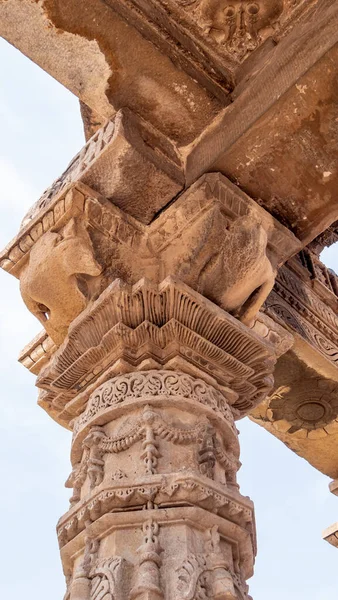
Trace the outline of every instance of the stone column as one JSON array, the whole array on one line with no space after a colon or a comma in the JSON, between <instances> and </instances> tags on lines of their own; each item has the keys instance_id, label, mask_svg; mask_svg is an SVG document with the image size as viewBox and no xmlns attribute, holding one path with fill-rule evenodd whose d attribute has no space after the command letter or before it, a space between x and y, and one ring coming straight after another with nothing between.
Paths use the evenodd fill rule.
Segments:
<instances>
[{"instance_id":1,"label":"stone column","mask_svg":"<svg viewBox=\"0 0 338 600\"><path fill-rule=\"evenodd\" d=\"M256 547L253 502L240 494L236 476L240 465L238 433L235 422L259 404L272 389L275 359L290 347L292 337L280 326L258 311L272 287L278 264L297 248L298 240L253 201L216 173L202 178L148 226L129 216L82 182L60 183L30 212L18 237L7 247L1 258L2 267L19 277L24 302L46 328L25 350L21 361L38 376L39 404L60 424L74 431L71 452L72 472L65 485L73 489L70 509L59 521L57 529L69 600L240 600L249 599L247 581L252 575Z\"/></svg>"},{"instance_id":2,"label":"stone column","mask_svg":"<svg viewBox=\"0 0 338 600\"><path fill-rule=\"evenodd\" d=\"M238 436L229 402L235 398L229 389L221 392L203 380L180 371L160 370L141 371L113 377L95 390L90 397L87 408L74 422L74 438L72 446L74 470L69 484L78 489L78 495L71 499L71 510L59 521L58 532L65 573L70 580L69 593L71 600L98 599L105 590L111 597L148 599L205 598L209 597L223 599L247 598L246 580L252 573L255 550L255 528L252 502L239 493L236 476L239 465L239 451Z\"/></svg>"},{"instance_id":3,"label":"stone column","mask_svg":"<svg viewBox=\"0 0 338 600\"><path fill-rule=\"evenodd\" d=\"M58 535L70 600L129 599L191 599L214 598L225 600L249 598L246 581L252 574L256 549L254 511L251 499L241 496L237 482L237 472L240 466L238 432L234 422L266 394L273 382L271 373L280 344L285 344L283 331L262 314L254 328L265 335L264 339L181 282L168 278L158 286L143 281L133 287L115 281L71 326L66 340L39 376L37 384L43 390L39 400L59 421L69 423L73 430L71 458L74 467L66 485L73 488L70 510L59 520Z\"/></svg>"}]
</instances>

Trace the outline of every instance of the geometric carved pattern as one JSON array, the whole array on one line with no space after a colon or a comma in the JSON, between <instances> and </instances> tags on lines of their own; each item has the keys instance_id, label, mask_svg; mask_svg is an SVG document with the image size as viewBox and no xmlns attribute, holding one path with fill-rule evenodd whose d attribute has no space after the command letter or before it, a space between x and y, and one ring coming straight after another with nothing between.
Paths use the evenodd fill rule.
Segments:
<instances>
[{"instance_id":1,"label":"geometric carved pattern","mask_svg":"<svg viewBox=\"0 0 338 600\"><path fill-rule=\"evenodd\" d=\"M46 409L58 410L58 415L77 396L90 385L95 389L100 383L101 374L107 379L107 369L122 359L130 363L130 370L134 370L146 357L150 357L164 366L175 356L196 366L202 375L212 376L222 386L231 387L233 398L232 404L239 417L260 401L272 387L273 381L271 373L276 359L273 345L262 339L235 319L180 282L168 278L157 287L143 280L133 287L125 285L119 281L115 281L102 293L97 301L86 309L71 326L67 340L55 354L49 365L40 372L37 382L38 387L47 392L39 399ZM86 391L83 402L87 401L89 395Z\"/></svg>"},{"instance_id":2,"label":"geometric carved pattern","mask_svg":"<svg viewBox=\"0 0 338 600\"><path fill-rule=\"evenodd\" d=\"M304 429L310 431L323 428L333 421L337 420L338 416L338 383L333 381L318 378L311 378L310 392L309 389L309 381L307 381L307 388L302 392L300 382L296 394L291 394L289 388L278 388L269 399L269 407L272 411L274 420L286 419L290 424L289 434L296 432L300 429ZM338 423L335 430L338 431Z\"/></svg>"},{"instance_id":3,"label":"geometric carved pattern","mask_svg":"<svg viewBox=\"0 0 338 600\"><path fill-rule=\"evenodd\" d=\"M291 330L295 331L334 365L338 366L338 318L335 312L319 295L318 286L315 292L307 271L303 268L304 278L299 277L291 268L295 261L290 261L290 267L287 263L279 270L276 282L273 290L268 297L265 304L266 313L283 325L289 326ZM297 270L301 273L300 267L297 263Z\"/></svg>"}]
</instances>

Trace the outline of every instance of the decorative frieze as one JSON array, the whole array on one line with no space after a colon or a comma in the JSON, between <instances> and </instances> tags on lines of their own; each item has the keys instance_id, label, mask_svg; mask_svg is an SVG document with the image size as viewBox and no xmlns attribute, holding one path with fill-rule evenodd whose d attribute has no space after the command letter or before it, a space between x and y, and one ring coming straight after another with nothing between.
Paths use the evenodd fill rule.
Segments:
<instances>
[{"instance_id":1,"label":"decorative frieze","mask_svg":"<svg viewBox=\"0 0 338 600\"><path fill-rule=\"evenodd\" d=\"M161 455L161 445L160 440L165 440L168 444L193 446L195 450L195 464L191 463L191 467L210 478L214 479L214 468L217 461L224 470L226 479L235 482L236 478L236 473L240 465L236 455L238 450L237 441L237 430L233 425L228 435L228 447L226 452L214 428L207 418L203 418L191 427L184 426L175 419L175 424L168 424L159 412L154 410L150 405L145 405L141 415L136 417L129 416L127 427L122 434L108 436L100 426L92 426L82 443L83 452L81 463L76 465L75 470L67 481L67 486L71 483L78 489L80 483L84 483L87 473L90 481L90 489L93 489L102 482L104 475L104 455L120 453L130 449L137 443L141 441L141 454L136 450L135 462L144 461L144 475L152 475L157 473L158 459ZM223 441L226 436L223 431Z\"/></svg>"},{"instance_id":2,"label":"decorative frieze","mask_svg":"<svg viewBox=\"0 0 338 600\"><path fill-rule=\"evenodd\" d=\"M171 475L156 475L151 480L141 479L137 483L124 476L123 483L106 485L101 489L95 490L79 504L79 498L74 499L74 493L71 499L72 508L65 516L60 519L57 529L60 546L62 547L85 529L87 520L94 521L108 512L119 512L123 507L127 510L132 508L142 510L153 507L179 506L185 503L198 506L207 511L216 512L221 516L231 520L252 532L254 543L254 514L252 501L238 494L238 486L232 485L224 485L211 481L207 481L203 478L188 471Z\"/></svg>"},{"instance_id":3,"label":"decorative frieze","mask_svg":"<svg viewBox=\"0 0 338 600\"><path fill-rule=\"evenodd\" d=\"M162 46L166 37L168 52L170 42L175 44L175 50L184 54L189 49L189 61L197 60L199 65L215 83L231 86L237 68L257 49L269 39L276 41L294 26L300 17L310 9L312 3L302 0L295 2L288 0L226 0L173 0L157 2L151 1L145 4L138 0L134 0L126 6L117 0L108 0L109 4L123 16L131 20L146 36L152 38L156 30L156 41ZM213 69L207 64L206 57L207 55Z\"/></svg>"},{"instance_id":4,"label":"decorative frieze","mask_svg":"<svg viewBox=\"0 0 338 600\"><path fill-rule=\"evenodd\" d=\"M226 394L221 392L201 379L180 372L157 370L151 370L144 372L127 373L109 380L94 391L89 399L85 411L73 422L73 431L75 435L90 424L103 417L106 412L110 413L110 409L118 406L122 403L139 399L158 400L162 398L176 398L187 399L201 404L208 407L217 415L222 417L233 431L236 431L233 412L230 408L225 398ZM228 399L234 400L236 396L229 395Z\"/></svg>"},{"instance_id":5,"label":"decorative frieze","mask_svg":"<svg viewBox=\"0 0 338 600\"><path fill-rule=\"evenodd\" d=\"M324 291L315 283L314 276L300 262L290 261L290 264L285 265L279 270L277 279L273 290L267 299L265 305L267 314L297 333L324 356L327 360L335 365L338 365L338 320L335 309L330 306L335 299L335 295L327 287ZM327 302L326 293L331 294L331 301Z\"/></svg>"},{"instance_id":6,"label":"decorative frieze","mask_svg":"<svg viewBox=\"0 0 338 600\"><path fill-rule=\"evenodd\" d=\"M86 529L61 549L66 576L70 577L72 564L77 561L79 565L78 575L73 576L70 586L70 598L76 598L72 594L80 575L87 580L87 589L96 590L98 583L96 577L100 576L105 583L105 592L114 589L115 597L127 600L132 597L143 598L162 598L170 600L181 598L195 598L194 590L200 587L211 597L227 600L248 600L248 595L245 580L252 572L251 558L252 552L250 533L239 526L210 513L205 513L200 508L183 506L179 508L167 508L166 511L158 510L132 511L127 514L123 513L108 514L94 523L88 523ZM79 561L79 555L88 555L88 538L93 549L93 539L97 542L86 569L86 560ZM108 558L107 552L110 544L115 545L115 553ZM112 571L110 578L108 568Z\"/></svg>"},{"instance_id":7,"label":"decorative frieze","mask_svg":"<svg viewBox=\"0 0 338 600\"><path fill-rule=\"evenodd\" d=\"M98 300L85 311L72 325L67 340L54 356L50 364L40 372L37 384L43 391L40 397L41 404L48 410L57 411L60 418L65 419L81 410L88 398L88 393L108 378L110 373L117 374L122 364L129 365L128 369L133 370L147 359L155 360L157 367L185 369L184 365L195 365L192 374L197 373L208 381L215 382L228 399L232 396L233 409L243 413L256 404L271 388L273 383L272 372L276 355L273 344L261 338L238 321L179 282L169 278L159 286L154 286L142 281L132 288L116 281L103 292ZM277 345L281 334L276 332L275 338Z\"/></svg>"}]
</instances>

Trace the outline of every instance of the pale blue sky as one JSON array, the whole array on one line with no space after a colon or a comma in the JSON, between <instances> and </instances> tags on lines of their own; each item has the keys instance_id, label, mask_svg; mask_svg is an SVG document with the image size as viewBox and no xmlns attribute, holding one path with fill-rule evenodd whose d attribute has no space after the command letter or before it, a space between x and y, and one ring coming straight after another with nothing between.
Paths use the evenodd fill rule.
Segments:
<instances>
[{"instance_id":1,"label":"pale blue sky","mask_svg":"<svg viewBox=\"0 0 338 600\"><path fill-rule=\"evenodd\" d=\"M70 434L55 423L36 404L37 391L34 386L34 377L16 362L19 351L40 329L39 325L25 308L20 297L17 280L0 270L0 374L1 380L0 457L1 488L0 503L2 521L0 550L2 571L0 597L9 600L61 600L65 590L55 530L57 519L67 510L70 491L63 487L70 470L69 458ZM337 580L338 550L321 540L321 531L338 519L338 500L328 492L329 479L319 473L262 429L245 419L239 423L243 467L240 472L241 491L255 501L258 539L258 553L255 574L249 583L253 600L328 600L337 596ZM1 248L16 234L22 216L43 191L62 171L84 142L77 99L22 55L0 39L0 124L1 130L0 153L0 244ZM338 272L338 250L333 248L326 253L326 262Z\"/></svg>"}]
</instances>

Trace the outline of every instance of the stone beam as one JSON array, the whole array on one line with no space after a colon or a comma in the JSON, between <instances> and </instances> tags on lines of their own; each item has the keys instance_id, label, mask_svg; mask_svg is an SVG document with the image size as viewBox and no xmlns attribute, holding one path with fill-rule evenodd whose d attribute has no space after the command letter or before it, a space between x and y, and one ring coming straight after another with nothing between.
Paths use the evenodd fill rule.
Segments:
<instances>
[{"instance_id":1,"label":"stone beam","mask_svg":"<svg viewBox=\"0 0 338 600\"><path fill-rule=\"evenodd\" d=\"M249 76L247 84L233 96L236 100L231 106L222 112L209 130L202 133L199 138L186 148L187 178L189 183L198 177L220 159L221 155L225 152L294 85L316 63L338 43L337 25L338 21L338 7L329 0L322 0L317 3L306 19L276 46L269 61L256 65L257 73L253 76ZM241 112L241 120L234 118Z\"/></svg>"},{"instance_id":2,"label":"stone beam","mask_svg":"<svg viewBox=\"0 0 338 600\"><path fill-rule=\"evenodd\" d=\"M186 178L189 183L206 170L214 170L222 172L241 187L290 228L306 244L338 218L335 196L337 177L335 150L337 133L334 125L338 111L338 100L335 83L337 72L338 8L336 3L324 1L316 3L312 12L276 45L268 60L256 63L254 72L232 94L233 101L195 141L184 149L186 157Z\"/></svg>"},{"instance_id":3,"label":"stone beam","mask_svg":"<svg viewBox=\"0 0 338 600\"><path fill-rule=\"evenodd\" d=\"M327 528L323 533L323 539L328 542L333 546L338 548L338 523L334 523L334 524ZM332 493L337 496L338 494L338 479L334 480L330 483L329 488L331 492Z\"/></svg>"},{"instance_id":4,"label":"stone beam","mask_svg":"<svg viewBox=\"0 0 338 600\"><path fill-rule=\"evenodd\" d=\"M308 249L286 263L279 271L274 289L269 296L265 304L266 314L285 326L293 333L295 342L292 347L279 361L275 371L275 391L258 407L253 411L251 418L281 440L290 448L323 473L333 478L338 476L336 449L338 441L338 323L337 313L338 303L337 276L323 265L312 251Z\"/></svg>"},{"instance_id":5,"label":"stone beam","mask_svg":"<svg viewBox=\"0 0 338 600\"><path fill-rule=\"evenodd\" d=\"M87 0L85 10L79 10L78 0L46 0L39 2L32 0L0 0L0 34L69 89L102 118L111 118L118 109L127 107L152 123L171 138L186 143L195 137L197 132L211 120L222 105L227 102L227 85L224 90L197 66L189 63L188 73L183 69L181 63L187 62L184 56L170 59L167 51L162 52L142 34L147 22L133 24L133 10L123 10L126 4L116 7L114 3L103 0ZM135 11L137 22L139 12Z\"/></svg>"},{"instance_id":6,"label":"stone beam","mask_svg":"<svg viewBox=\"0 0 338 600\"><path fill-rule=\"evenodd\" d=\"M224 22L205 0L191 7L173 1L157 2L106 0L88 0L85 11L79 11L77 0L2 0L0 4L0 34L7 39L75 93L81 99L87 139L120 109L127 107L177 144L185 186L189 185L208 170L221 172L238 185L292 231L305 245L338 218L335 194L337 182L335 148L338 141L334 125L338 103L336 95L338 10L336 4L326 0L294 3L262 0L252 6L244 2L234 8L230 1L225 0Z\"/></svg>"}]
</instances>

